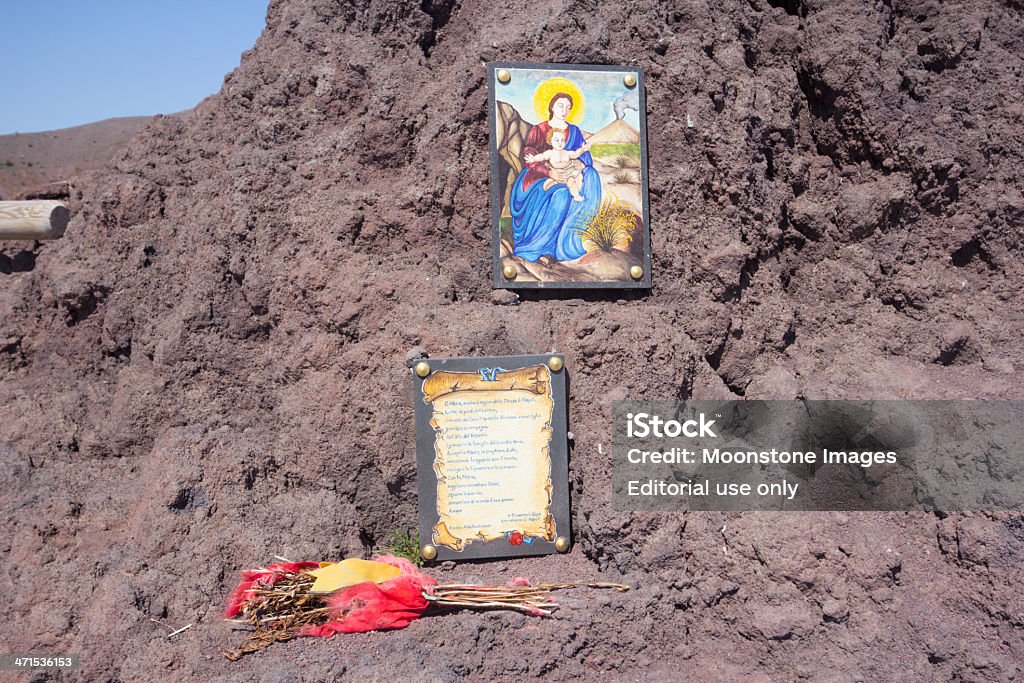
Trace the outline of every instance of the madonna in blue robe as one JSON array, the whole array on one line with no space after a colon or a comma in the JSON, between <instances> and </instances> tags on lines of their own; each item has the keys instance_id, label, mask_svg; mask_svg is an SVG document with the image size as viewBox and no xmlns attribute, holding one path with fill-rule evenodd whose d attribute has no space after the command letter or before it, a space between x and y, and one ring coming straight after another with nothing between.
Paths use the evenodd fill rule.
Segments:
<instances>
[{"instance_id":1,"label":"madonna in blue robe","mask_svg":"<svg viewBox=\"0 0 1024 683\"><path fill-rule=\"evenodd\" d=\"M514 254L528 261L534 262L545 256L561 261L572 261L586 254L580 236L575 232L586 225L582 220L596 212L601 203L601 182L589 151L579 156L578 160L583 164L581 193L584 198L582 202L575 202L566 184L558 183L545 190L544 185L552 171L544 161L526 162L525 157L540 154L552 148L546 138L551 128L568 129L565 151L575 151L586 142L579 127L565 120L573 106L572 96L558 92L549 102L550 120L539 123L530 129L523 147L524 169L515 180L510 197L510 210L512 218Z\"/></svg>"}]
</instances>

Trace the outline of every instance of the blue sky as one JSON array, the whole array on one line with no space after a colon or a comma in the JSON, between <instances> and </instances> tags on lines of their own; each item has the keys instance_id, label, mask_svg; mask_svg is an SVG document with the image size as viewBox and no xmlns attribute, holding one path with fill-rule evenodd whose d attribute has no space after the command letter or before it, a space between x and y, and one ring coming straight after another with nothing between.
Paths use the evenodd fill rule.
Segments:
<instances>
[{"instance_id":1,"label":"blue sky","mask_svg":"<svg viewBox=\"0 0 1024 683\"><path fill-rule=\"evenodd\" d=\"M582 90L586 97L583 120L580 125L582 129L589 132L596 132L616 118L610 104L627 90L623 84L624 72L531 70L510 69L513 77L508 84L496 83L496 99L512 104L524 119L533 124L537 123L533 105L534 94L538 85L552 77L564 77L576 83ZM639 114L634 110L627 110L625 120L639 129Z\"/></svg>"},{"instance_id":2,"label":"blue sky","mask_svg":"<svg viewBox=\"0 0 1024 683\"><path fill-rule=\"evenodd\" d=\"M220 89L224 76L238 66L241 52L252 47L264 26L268 0L51 0L47 2L0 0L3 34L0 38L0 89L4 100L0 107L0 134L64 128L113 117L174 113L189 108Z\"/></svg>"}]
</instances>

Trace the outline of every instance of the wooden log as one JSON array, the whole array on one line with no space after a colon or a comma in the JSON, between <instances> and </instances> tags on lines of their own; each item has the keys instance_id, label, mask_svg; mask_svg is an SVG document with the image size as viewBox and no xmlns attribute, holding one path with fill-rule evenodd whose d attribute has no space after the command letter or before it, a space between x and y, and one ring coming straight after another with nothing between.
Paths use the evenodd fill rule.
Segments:
<instances>
[{"instance_id":1,"label":"wooden log","mask_svg":"<svg viewBox=\"0 0 1024 683\"><path fill-rule=\"evenodd\" d=\"M33 200L31 201L0 201L0 240L48 240L62 237L70 218L70 212L62 202L53 200Z\"/></svg>"}]
</instances>

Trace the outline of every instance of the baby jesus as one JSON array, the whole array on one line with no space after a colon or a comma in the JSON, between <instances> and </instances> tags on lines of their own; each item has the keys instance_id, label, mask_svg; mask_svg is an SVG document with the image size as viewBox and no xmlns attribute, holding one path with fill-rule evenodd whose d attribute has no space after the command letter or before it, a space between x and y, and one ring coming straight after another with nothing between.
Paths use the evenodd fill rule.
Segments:
<instances>
[{"instance_id":1,"label":"baby jesus","mask_svg":"<svg viewBox=\"0 0 1024 683\"><path fill-rule=\"evenodd\" d=\"M553 149L537 154L527 154L523 157L527 163L545 161L552 170L549 179L544 182L543 189L546 193L555 184L565 184L574 200L581 203L584 198L581 193L583 164L577 158L589 150L591 146L589 142L585 142L580 148L574 151L564 151L568 131L552 128L547 135L547 141Z\"/></svg>"}]
</instances>

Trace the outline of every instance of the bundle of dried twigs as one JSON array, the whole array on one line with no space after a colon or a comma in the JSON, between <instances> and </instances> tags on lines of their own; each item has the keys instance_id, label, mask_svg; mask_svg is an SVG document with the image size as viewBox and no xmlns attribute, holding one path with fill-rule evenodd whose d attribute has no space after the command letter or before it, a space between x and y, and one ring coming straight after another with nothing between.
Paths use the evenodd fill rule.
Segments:
<instances>
[{"instance_id":1,"label":"bundle of dried twigs","mask_svg":"<svg viewBox=\"0 0 1024 683\"><path fill-rule=\"evenodd\" d=\"M549 596L553 591L576 587L613 588L620 591L628 590L628 586L620 584L583 582L576 582L500 587L460 584L447 584L434 587L430 593L423 596L435 606L451 608L490 609L511 609L537 616L548 616L560 606Z\"/></svg>"},{"instance_id":2,"label":"bundle of dried twigs","mask_svg":"<svg viewBox=\"0 0 1024 683\"><path fill-rule=\"evenodd\" d=\"M253 630L236 649L223 652L224 656L232 661L277 642L283 642L293 638L306 627L324 624L338 617L338 613L326 604L326 596L309 593L315 578L305 571L277 571L273 586L257 585L248 590L238 618L229 621L249 627ZM553 591L578 587L611 588L621 591L628 590L628 585L579 581L575 582L499 587L465 584L452 584L433 586L423 591L423 597L435 610L464 609L509 609L537 616L549 616L560 606L549 596Z\"/></svg>"},{"instance_id":3,"label":"bundle of dried twigs","mask_svg":"<svg viewBox=\"0 0 1024 683\"><path fill-rule=\"evenodd\" d=\"M321 596L308 593L316 578L305 572L290 572L278 578L273 586L253 588L242 608L241 618L229 620L233 623L249 626L254 630L235 650L223 652L227 659L234 661L246 654L264 648L275 642L283 642L294 638L298 632L308 625L321 623L329 620L329 608L325 606Z\"/></svg>"}]
</instances>

